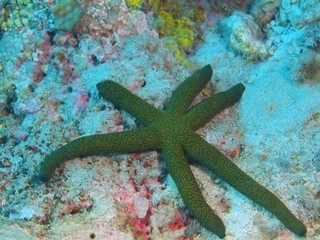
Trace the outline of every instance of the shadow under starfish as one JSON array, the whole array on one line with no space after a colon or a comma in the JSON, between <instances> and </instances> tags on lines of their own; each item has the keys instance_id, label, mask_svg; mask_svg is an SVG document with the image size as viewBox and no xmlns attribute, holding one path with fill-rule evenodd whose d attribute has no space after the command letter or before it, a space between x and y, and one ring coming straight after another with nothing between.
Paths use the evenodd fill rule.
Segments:
<instances>
[{"instance_id":1,"label":"shadow under starfish","mask_svg":"<svg viewBox=\"0 0 320 240\"><path fill-rule=\"evenodd\" d=\"M221 238L225 237L225 228L221 219L217 216L206 202L192 173L186 155L215 172L218 176L240 192L275 215L286 227L299 236L305 235L307 229L302 222L298 220L276 196L251 178L221 153L198 135L193 132L202 127L218 113L234 104L240 99L245 88L242 84L238 84L228 90L210 97L196 105L189 110L190 105L196 96L205 86L212 77L212 66L207 65L185 80L173 93L166 105L165 112L157 109L118 84L109 80L98 83L97 86L100 96L128 112L138 119L145 127L143 128L115 133L102 134L80 137L61 147L46 157L40 169L39 180L48 181L52 176L55 170L61 163L74 158L113 152L124 153L149 150L162 150L168 171L172 177L186 206L201 225Z\"/></svg>"}]
</instances>

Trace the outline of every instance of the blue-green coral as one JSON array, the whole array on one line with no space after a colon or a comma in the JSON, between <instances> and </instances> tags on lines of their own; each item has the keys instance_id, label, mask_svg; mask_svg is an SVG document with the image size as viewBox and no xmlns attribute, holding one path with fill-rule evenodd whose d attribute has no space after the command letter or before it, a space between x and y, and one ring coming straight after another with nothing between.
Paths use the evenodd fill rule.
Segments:
<instances>
[{"instance_id":1,"label":"blue-green coral","mask_svg":"<svg viewBox=\"0 0 320 240\"><path fill-rule=\"evenodd\" d=\"M144 150L162 150L168 170L176 184L183 201L194 217L199 221L201 225L221 238L225 236L225 229L221 220L213 211L205 200L191 171L186 155L214 171L218 176L252 200L271 212L289 229L296 234L301 236L306 233L306 228L302 222L298 220L276 196L253 180L216 149L205 141L198 135L193 132L203 126L220 111L234 104L240 99L245 88L242 84L238 84L226 91L208 98L190 109L189 107L195 97L209 81L212 75L212 68L208 65L195 73L180 85L173 93L166 105L166 111L158 110L113 81L108 80L97 84L100 96L125 110L137 118L145 127L138 129L117 133L103 134L81 137L56 150L47 157L41 167L39 178L47 182L52 176L55 170L61 163L73 158L113 152L127 153Z\"/></svg>"}]
</instances>

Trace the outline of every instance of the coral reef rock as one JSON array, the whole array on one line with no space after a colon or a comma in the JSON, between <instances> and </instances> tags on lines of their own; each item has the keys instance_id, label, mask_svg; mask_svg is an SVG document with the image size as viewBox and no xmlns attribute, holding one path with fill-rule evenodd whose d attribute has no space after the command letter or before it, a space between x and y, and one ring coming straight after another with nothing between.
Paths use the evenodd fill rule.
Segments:
<instances>
[{"instance_id":1,"label":"coral reef rock","mask_svg":"<svg viewBox=\"0 0 320 240\"><path fill-rule=\"evenodd\" d=\"M253 17L244 13L236 11L230 16L223 19L220 23L221 31L227 41L235 51L250 59L266 59L268 56L268 50L265 44L261 40L263 35L259 27L254 21Z\"/></svg>"}]
</instances>

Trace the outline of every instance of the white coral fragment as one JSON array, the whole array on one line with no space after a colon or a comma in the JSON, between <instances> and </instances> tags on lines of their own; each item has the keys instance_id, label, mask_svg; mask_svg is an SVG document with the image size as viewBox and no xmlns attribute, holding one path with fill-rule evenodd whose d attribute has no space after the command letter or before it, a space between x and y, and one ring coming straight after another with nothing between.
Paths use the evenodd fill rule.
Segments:
<instances>
[{"instance_id":1,"label":"white coral fragment","mask_svg":"<svg viewBox=\"0 0 320 240\"><path fill-rule=\"evenodd\" d=\"M257 25L254 21L253 17L244 13L235 11L231 16L226 18L221 21L221 25L223 32L224 36L235 51L243 55L252 59L264 59L268 57L268 50L265 44L260 40L262 37L262 33Z\"/></svg>"},{"instance_id":2,"label":"white coral fragment","mask_svg":"<svg viewBox=\"0 0 320 240\"><path fill-rule=\"evenodd\" d=\"M135 194L134 203L135 210L137 214L138 218L140 218L140 219L145 217L147 213L147 211L149 207L149 200L145 198L140 196L139 194Z\"/></svg>"}]
</instances>

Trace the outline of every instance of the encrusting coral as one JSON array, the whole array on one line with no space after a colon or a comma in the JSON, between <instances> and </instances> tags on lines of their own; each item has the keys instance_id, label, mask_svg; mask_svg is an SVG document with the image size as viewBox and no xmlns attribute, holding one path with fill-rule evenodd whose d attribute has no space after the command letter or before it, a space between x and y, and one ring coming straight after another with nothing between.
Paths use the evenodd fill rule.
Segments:
<instances>
[{"instance_id":1,"label":"encrusting coral","mask_svg":"<svg viewBox=\"0 0 320 240\"><path fill-rule=\"evenodd\" d=\"M133 94L128 90L114 82L109 80L101 82L97 84L100 96L125 110L137 118L145 127L143 128L115 133L101 134L81 137L63 146L47 156L40 169L39 180L48 181L52 176L56 168L62 163L73 158L113 152L126 153L148 150L161 150L164 155L167 168L173 179L185 204L195 218L199 221L201 225L221 238L225 237L225 228L221 220L213 211L205 200L193 175L187 160L186 155L212 170L221 178L243 194L275 215L286 227L299 236L303 236L306 232L306 228L302 222L298 220L278 198L272 193L252 179L220 152L193 132L200 128L222 110L233 105L240 99L245 88L241 83L236 85L230 89L210 97L189 109L190 105L195 97L209 81L212 75L212 67L208 65L193 74L176 89L167 103L165 112L155 108Z\"/></svg>"},{"instance_id":2,"label":"encrusting coral","mask_svg":"<svg viewBox=\"0 0 320 240\"><path fill-rule=\"evenodd\" d=\"M65 31L69 31L73 29L73 28L80 20L83 15L84 12L79 3L75 0L69 0L65 1L62 1L53 8L53 13L55 17L55 23L56 29Z\"/></svg>"}]
</instances>

